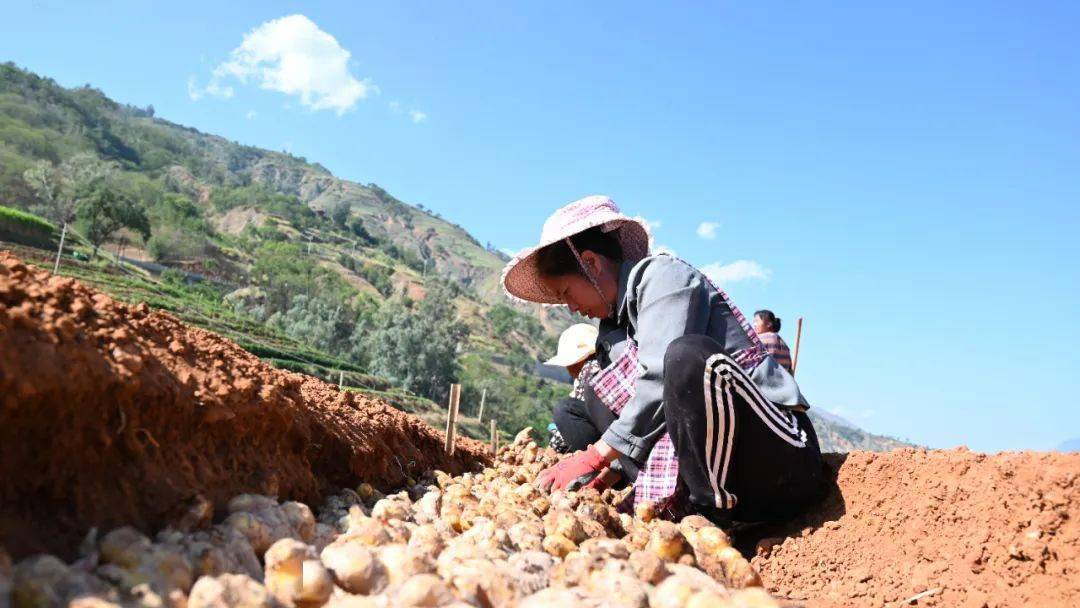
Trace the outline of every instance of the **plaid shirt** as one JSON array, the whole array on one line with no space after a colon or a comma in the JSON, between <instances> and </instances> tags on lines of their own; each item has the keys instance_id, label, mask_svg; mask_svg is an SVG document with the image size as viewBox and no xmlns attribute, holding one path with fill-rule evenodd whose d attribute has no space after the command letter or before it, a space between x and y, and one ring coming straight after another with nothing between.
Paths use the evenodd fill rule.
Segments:
<instances>
[{"instance_id":1,"label":"plaid shirt","mask_svg":"<svg viewBox=\"0 0 1080 608\"><path fill-rule=\"evenodd\" d=\"M684 491L680 491L678 459L669 434L665 432L654 445L634 484L633 506L648 502L653 503L661 515L675 520L690 512ZM633 339L628 339L625 352L609 366L595 373L590 381L590 385L598 398L617 416L635 394L635 385L641 371L637 346ZM767 355L766 345L760 340L738 308L730 301L724 291L712 285L725 301L750 341L752 346L733 353L732 358L748 372L754 369Z\"/></svg>"},{"instance_id":2,"label":"plaid shirt","mask_svg":"<svg viewBox=\"0 0 1080 608\"><path fill-rule=\"evenodd\" d=\"M655 504L662 509L669 506L670 499L675 495L678 478L678 461L669 435L665 432L653 447L645 464L640 471L635 483L634 506L647 501ZM590 383L596 396L614 413L618 415L635 393L635 383L640 371L636 344L632 340L628 340L625 352L609 366L594 375Z\"/></svg>"},{"instance_id":3,"label":"plaid shirt","mask_svg":"<svg viewBox=\"0 0 1080 608\"><path fill-rule=\"evenodd\" d=\"M572 389L569 395L571 398L583 400L584 398L585 385L594 375L600 371L600 367L595 357L588 360L582 367L576 379L574 380Z\"/></svg>"},{"instance_id":4,"label":"plaid shirt","mask_svg":"<svg viewBox=\"0 0 1080 608\"><path fill-rule=\"evenodd\" d=\"M768 353L775 359L777 363L783 367L790 373L792 372L792 361L790 349L785 341L775 332L766 332L757 334Z\"/></svg>"},{"instance_id":5,"label":"plaid shirt","mask_svg":"<svg viewBox=\"0 0 1080 608\"><path fill-rule=\"evenodd\" d=\"M635 393L635 383L639 374L639 365L637 353L637 347L633 340L628 340L624 353L607 367L593 375L590 384L597 398L601 400L614 414L619 415L627 403Z\"/></svg>"}]
</instances>

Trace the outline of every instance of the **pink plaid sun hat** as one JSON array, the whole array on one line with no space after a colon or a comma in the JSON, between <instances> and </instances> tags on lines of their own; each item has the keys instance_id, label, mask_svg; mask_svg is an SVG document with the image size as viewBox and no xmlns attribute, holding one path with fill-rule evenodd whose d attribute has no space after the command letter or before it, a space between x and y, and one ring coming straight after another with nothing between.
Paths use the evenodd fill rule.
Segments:
<instances>
[{"instance_id":1,"label":"pink plaid sun hat","mask_svg":"<svg viewBox=\"0 0 1080 608\"><path fill-rule=\"evenodd\" d=\"M536 253L545 247L596 226L602 226L605 232L614 232L619 240L625 260L638 260L647 256L649 249L649 234L643 222L622 214L615 202L606 196L594 195L573 202L555 211L544 223L539 244L522 250L505 266L502 276L503 286L508 295L521 300L546 304L564 304L559 299L544 289L536 262Z\"/></svg>"}]
</instances>

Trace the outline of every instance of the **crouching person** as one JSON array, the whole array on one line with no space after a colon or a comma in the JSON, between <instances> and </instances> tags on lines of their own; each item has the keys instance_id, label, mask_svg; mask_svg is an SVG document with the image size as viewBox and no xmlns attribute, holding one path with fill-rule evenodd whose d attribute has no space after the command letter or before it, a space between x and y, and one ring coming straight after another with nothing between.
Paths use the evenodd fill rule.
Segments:
<instances>
[{"instance_id":1,"label":"crouching person","mask_svg":"<svg viewBox=\"0 0 1080 608\"><path fill-rule=\"evenodd\" d=\"M564 367L572 378L573 386L569 396L555 405L552 416L553 422L548 428L551 435L551 447L560 453L581 450L598 438L595 432L589 432L584 399L585 388L589 379L599 368L595 357L596 349L597 329L592 325L581 323L575 324L563 331L559 338L557 353L545 362L545 365Z\"/></svg>"},{"instance_id":2,"label":"crouching person","mask_svg":"<svg viewBox=\"0 0 1080 608\"><path fill-rule=\"evenodd\" d=\"M605 413L586 409L589 424L599 436L538 478L541 487L564 488L590 478L589 486L602 487L611 481L604 473L615 460L634 462L640 469L634 480L634 504L649 502L670 515L696 511L723 525L731 521L757 521L792 516L804 510L820 496L823 483L822 461L816 434L805 412L808 405L793 377L770 356L747 321L726 295L693 266L668 255L649 255L645 226L621 214L610 198L596 196L583 199L556 211L545 223L539 246L522 251L508 265L503 275L504 289L513 296L532 302L568 305L571 310L600 320L600 335L625 335L625 341L612 348L610 362L590 378L587 388L604 406Z\"/></svg>"},{"instance_id":3,"label":"crouching person","mask_svg":"<svg viewBox=\"0 0 1080 608\"><path fill-rule=\"evenodd\" d=\"M592 379L610 360L610 351L613 341L625 342L625 333L615 331L601 337L596 327L588 324L575 324L563 332L560 336L557 354L544 364L564 366L573 379L573 388L569 396L557 403L553 411L553 423L548 427L552 440L550 444L559 454L584 450L599 440L606 429L616 417L604 402L598 399L590 384ZM613 485L634 481L639 465L628 457L617 458L604 472L598 483Z\"/></svg>"}]
</instances>

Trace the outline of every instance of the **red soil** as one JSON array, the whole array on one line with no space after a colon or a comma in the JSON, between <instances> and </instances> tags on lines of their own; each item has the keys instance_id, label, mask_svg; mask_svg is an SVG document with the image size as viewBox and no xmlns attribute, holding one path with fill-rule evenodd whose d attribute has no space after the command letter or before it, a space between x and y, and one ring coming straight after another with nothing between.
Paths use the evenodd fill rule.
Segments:
<instances>
[{"instance_id":1,"label":"red soil","mask_svg":"<svg viewBox=\"0 0 1080 608\"><path fill-rule=\"evenodd\" d=\"M254 492L317 503L321 493L332 487L354 486L363 479L385 489L402 485L406 476L434 467L458 474L486 458L483 443L460 438L454 458L443 456L443 435L416 417L310 377L275 369L222 337L183 324L170 314L120 303L76 281L28 267L9 254L0 251L0 543L16 557L41 550L69 555L90 526L106 529L129 523L151 533L177 517L197 494L210 499L220 508L237 493Z\"/></svg>"},{"instance_id":2,"label":"red soil","mask_svg":"<svg viewBox=\"0 0 1080 608\"><path fill-rule=\"evenodd\" d=\"M772 539L757 543L761 554L753 560L769 590L784 598L808 599L808 606L880 606L884 604L931 606L1080 606L1080 454L1030 453L977 454L965 449L934 451L908 449L884 454L857 452L838 459L837 491L813 514L786 531L794 535L768 550ZM906 601L921 593L926 595L912 603Z\"/></svg>"},{"instance_id":3,"label":"red soil","mask_svg":"<svg viewBox=\"0 0 1080 608\"><path fill-rule=\"evenodd\" d=\"M447 461L442 452L443 435L415 417L309 377L274 369L222 337L186 326L168 314L119 303L75 281L28 268L9 254L0 253L0 543L17 557L41 550L69 555L87 529L133 524L150 533L174 520L195 495L204 495L220 507L236 493L256 492L315 503L325 489L368 481L385 489L400 486L406 475L433 467L456 473L485 458L480 443L460 438L456 457ZM934 451L906 450L885 454L855 453L831 458L837 473L835 490L814 512L798 521L742 532L736 539L760 547L754 562L770 592L817 607L903 605L936 606L1076 606L1080 587L1080 454L1008 453L989 456L964 450Z\"/></svg>"}]
</instances>

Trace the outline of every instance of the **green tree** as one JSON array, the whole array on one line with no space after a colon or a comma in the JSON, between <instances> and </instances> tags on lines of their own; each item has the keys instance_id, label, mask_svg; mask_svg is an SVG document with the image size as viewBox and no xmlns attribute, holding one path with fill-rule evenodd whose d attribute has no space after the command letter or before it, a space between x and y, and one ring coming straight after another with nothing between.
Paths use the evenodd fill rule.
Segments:
<instances>
[{"instance_id":1,"label":"green tree","mask_svg":"<svg viewBox=\"0 0 1080 608\"><path fill-rule=\"evenodd\" d=\"M345 230L351 211L351 207L349 203L345 201L339 201L332 206L330 210L330 216L335 225Z\"/></svg>"},{"instance_id":2,"label":"green tree","mask_svg":"<svg viewBox=\"0 0 1080 608\"><path fill-rule=\"evenodd\" d=\"M365 245L376 243L375 237L368 232L361 219L357 218L352 221L349 225L349 227L353 233L362 240Z\"/></svg>"},{"instance_id":3,"label":"green tree","mask_svg":"<svg viewBox=\"0 0 1080 608\"><path fill-rule=\"evenodd\" d=\"M372 324L376 327L364 340L372 372L390 379L402 387L435 400L440 400L446 396L449 384L457 379L460 373L459 355L468 337L469 329L457 317L452 298L445 286L438 285L427 293L425 298L414 311L396 302L384 305L375 316Z\"/></svg>"},{"instance_id":4,"label":"green tree","mask_svg":"<svg viewBox=\"0 0 1080 608\"><path fill-rule=\"evenodd\" d=\"M270 314L286 311L291 308L293 298L299 295L317 296L332 302L346 301L356 294L336 272L317 265L316 258L305 255L303 248L296 244L270 241L262 243L254 252L255 262L251 271L251 279L266 292L266 312Z\"/></svg>"},{"instance_id":5,"label":"green tree","mask_svg":"<svg viewBox=\"0 0 1080 608\"><path fill-rule=\"evenodd\" d=\"M385 297L389 296L393 290L393 285L392 281L393 271L391 267L381 264L368 262L364 262L357 271L363 278L376 288L379 293Z\"/></svg>"},{"instance_id":6,"label":"green tree","mask_svg":"<svg viewBox=\"0 0 1080 608\"><path fill-rule=\"evenodd\" d=\"M81 196L76 215L86 231L86 236L93 246L91 260L95 257L101 245L120 229L126 227L138 232L146 240L150 235L149 221L142 208L129 198L108 187L96 187L89 194Z\"/></svg>"},{"instance_id":7,"label":"green tree","mask_svg":"<svg viewBox=\"0 0 1080 608\"><path fill-rule=\"evenodd\" d=\"M87 194L92 187L112 174L113 167L89 153L79 153L56 166L46 161L39 161L24 173L24 179L35 193L39 203L32 208L34 212L60 224L69 223L74 219L81 196Z\"/></svg>"},{"instance_id":8,"label":"green tree","mask_svg":"<svg viewBox=\"0 0 1080 608\"><path fill-rule=\"evenodd\" d=\"M153 235L147 242L147 248L156 261L169 262L180 260L204 259L213 254L216 249L211 241L212 229L195 204L187 197L180 194L168 192L151 199L153 203L146 209L153 229ZM149 200L137 197L141 200Z\"/></svg>"},{"instance_id":9,"label":"green tree","mask_svg":"<svg viewBox=\"0 0 1080 608\"><path fill-rule=\"evenodd\" d=\"M501 304L496 304L489 309L487 313L487 317L493 329L497 335L508 335L517 328L517 316L515 311L509 307Z\"/></svg>"},{"instance_id":10,"label":"green tree","mask_svg":"<svg viewBox=\"0 0 1080 608\"><path fill-rule=\"evenodd\" d=\"M94 186L109 176L113 170L112 166L101 161L90 153L78 153L57 166L45 160L39 161L24 172L23 179L35 194L37 202L32 208L34 212L47 218L62 226L61 236L53 272L58 270L60 260L68 227L77 215L82 197L93 191Z\"/></svg>"},{"instance_id":11,"label":"green tree","mask_svg":"<svg viewBox=\"0 0 1080 608\"><path fill-rule=\"evenodd\" d=\"M338 304L331 304L319 298L305 295L297 295L292 301L292 306L286 311L276 313L267 318L267 323L282 330L285 334L328 353L340 353L349 351L354 325L348 320L354 315L348 308Z\"/></svg>"}]
</instances>

